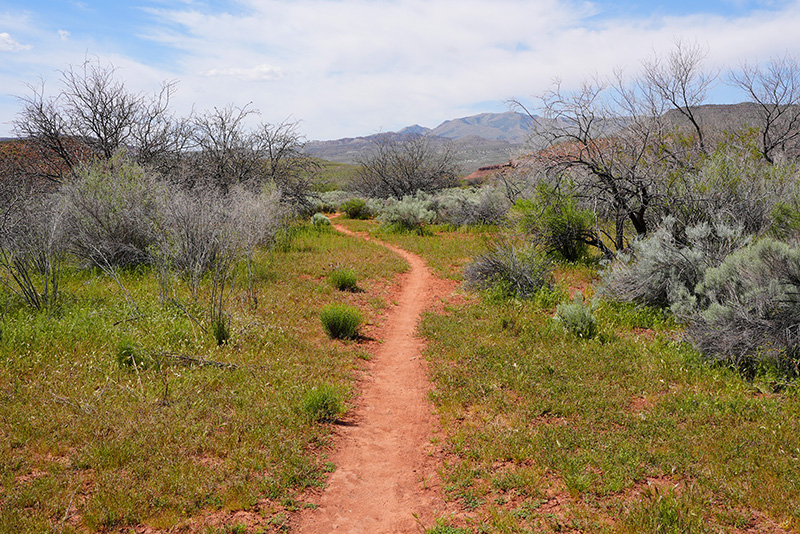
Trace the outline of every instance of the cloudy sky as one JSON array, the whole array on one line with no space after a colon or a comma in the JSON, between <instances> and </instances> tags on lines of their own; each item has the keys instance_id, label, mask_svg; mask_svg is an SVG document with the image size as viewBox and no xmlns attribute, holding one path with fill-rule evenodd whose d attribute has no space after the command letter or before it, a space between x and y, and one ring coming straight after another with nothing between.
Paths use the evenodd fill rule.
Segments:
<instances>
[{"instance_id":1,"label":"cloudy sky","mask_svg":"<svg viewBox=\"0 0 800 534\"><path fill-rule=\"evenodd\" d=\"M524 99L547 89L556 77L567 87L594 73L605 75L620 67L633 74L643 59L669 50L678 39L708 47L708 65L724 72L746 60L754 63L785 52L800 54L800 0L657 0L646 2L627 0L129 0L80 1L0 0L0 137L11 133L11 120L20 108L16 96L30 93L28 85L43 82L51 93L59 89L59 70L91 58L116 67L130 90L152 92L165 80L179 82L174 102L178 113L253 102L265 122L301 121L300 131L309 139L334 139L396 130L415 123L433 128L444 120L486 112L506 112L508 98ZM742 101L741 96L722 84L711 94L715 103Z\"/></svg>"}]
</instances>

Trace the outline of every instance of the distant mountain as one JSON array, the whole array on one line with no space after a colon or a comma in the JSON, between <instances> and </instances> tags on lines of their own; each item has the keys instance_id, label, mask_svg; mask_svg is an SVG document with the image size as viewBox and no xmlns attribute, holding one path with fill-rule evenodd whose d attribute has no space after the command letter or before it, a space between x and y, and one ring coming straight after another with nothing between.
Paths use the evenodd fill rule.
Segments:
<instances>
[{"instance_id":1,"label":"distant mountain","mask_svg":"<svg viewBox=\"0 0 800 534\"><path fill-rule=\"evenodd\" d=\"M416 124L415 125L404 128L397 132L400 135L424 135L430 132L430 128L423 127Z\"/></svg>"},{"instance_id":2,"label":"distant mountain","mask_svg":"<svg viewBox=\"0 0 800 534\"><path fill-rule=\"evenodd\" d=\"M487 113L446 121L433 129L415 125L406 127L396 132L389 132L354 138L346 138L328 141L311 141L306 144L305 151L313 156L331 161L345 163L355 163L368 154L378 139L387 138L398 140L417 135L430 135L435 145L444 145L449 142L453 147L457 160L468 174L479 167L504 163L523 149L526 141L535 122L526 115L514 112L506 113Z\"/></svg>"},{"instance_id":3,"label":"distant mountain","mask_svg":"<svg viewBox=\"0 0 800 534\"><path fill-rule=\"evenodd\" d=\"M490 140L501 140L516 144L525 143L536 125L535 120L527 115L516 112L507 112L505 113L485 113L467 117L446 121L429 132L433 135L451 139L455 139L474 136Z\"/></svg>"}]
</instances>

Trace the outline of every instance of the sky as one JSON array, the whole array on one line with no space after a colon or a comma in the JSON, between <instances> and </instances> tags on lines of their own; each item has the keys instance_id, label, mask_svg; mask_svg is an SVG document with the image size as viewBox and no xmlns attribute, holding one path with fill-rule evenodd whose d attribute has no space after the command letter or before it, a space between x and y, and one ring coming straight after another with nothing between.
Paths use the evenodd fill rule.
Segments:
<instances>
[{"instance_id":1,"label":"sky","mask_svg":"<svg viewBox=\"0 0 800 534\"><path fill-rule=\"evenodd\" d=\"M231 105L258 109L260 122L299 121L299 132L310 140L327 140L393 131L415 124L433 128L443 121L481 113L508 111L509 98L532 102L558 79L567 90L592 75L609 76L618 68L634 76L645 59L668 53L678 41L698 44L707 49L706 66L722 74L719 85L709 94L711 103L735 103L746 98L724 83L725 73L745 61L754 64L785 53L800 54L800 0L683 0L639 2L628 0L239 0L0 0L0 137L13 134L11 122L21 107L19 99L43 83L46 94L59 91L61 71L89 60L112 66L131 92L154 93L164 81L178 82L172 108L180 115Z\"/></svg>"}]
</instances>

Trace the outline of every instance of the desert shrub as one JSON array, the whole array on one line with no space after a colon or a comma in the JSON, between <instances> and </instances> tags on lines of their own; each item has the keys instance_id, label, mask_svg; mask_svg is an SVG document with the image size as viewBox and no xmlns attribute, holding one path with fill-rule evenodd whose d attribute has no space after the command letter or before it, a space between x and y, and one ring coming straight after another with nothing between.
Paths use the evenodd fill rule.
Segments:
<instances>
[{"instance_id":1,"label":"desert shrub","mask_svg":"<svg viewBox=\"0 0 800 534\"><path fill-rule=\"evenodd\" d=\"M341 291L355 291L357 288L357 276L354 269L338 268L329 273L327 279L332 286Z\"/></svg>"},{"instance_id":2,"label":"desert shrub","mask_svg":"<svg viewBox=\"0 0 800 534\"><path fill-rule=\"evenodd\" d=\"M324 308L320 314L320 318L324 330L328 336L334 339L353 339L357 337L360 325L362 320L360 312L356 308L343 304L333 304Z\"/></svg>"},{"instance_id":3,"label":"desert shrub","mask_svg":"<svg viewBox=\"0 0 800 534\"><path fill-rule=\"evenodd\" d=\"M361 220L368 219L374 215L368 209L366 200L359 198L353 198L343 203L340 208L346 215L348 218Z\"/></svg>"},{"instance_id":4,"label":"desert shrub","mask_svg":"<svg viewBox=\"0 0 800 534\"><path fill-rule=\"evenodd\" d=\"M553 288L552 263L535 246L528 244L517 246L506 240L501 240L492 244L488 252L476 258L464 268L464 279L467 287L483 290L493 290L507 297L533 298L544 288Z\"/></svg>"},{"instance_id":5,"label":"desert shrub","mask_svg":"<svg viewBox=\"0 0 800 534\"><path fill-rule=\"evenodd\" d=\"M62 185L60 193L65 219L65 228L70 251L87 265L105 268L130 266L149 263L151 259L149 249L156 239L155 221L160 218L158 198L163 194L164 186L141 167L129 161L124 153L119 153L107 161L98 161L80 169L75 177Z\"/></svg>"},{"instance_id":6,"label":"desert shrub","mask_svg":"<svg viewBox=\"0 0 800 534\"><path fill-rule=\"evenodd\" d=\"M270 247L274 245L277 239L277 235L284 229L291 219L292 213L283 201L282 193L278 190L267 185L259 191L253 191L243 187L234 187L224 199L224 208L230 210L231 223L234 227L236 241L246 254L258 247Z\"/></svg>"},{"instance_id":7,"label":"desert shrub","mask_svg":"<svg viewBox=\"0 0 800 534\"><path fill-rule=\"evenodd\" d=\"M164 216L157 242L152 250L156 264L164 279L168 280L174 275L184 281L193 295L197 295L201 281L206 274L232 264L239 248L238 229L233 216L234 205L214 189L197 188L191 191L178 190L163 198L164 204L163 210Z\"/></svg>"},{"instance_id":8,"label":"desert shrub","mask_svg":"<svg viewBox=\"0 0 800 534\"><path fill-rule=\"evenodd\" d=\"M702 279L707 268L718 265L732 252L746 245L750 238L745 235L742 228L718 222L712 224L701 223L685 229L682 236L674 218L668 217L654 233L647 238L634 241L631 246L630 256L621 255L620 260L611 265L602 275L601 293L621 302L631 302L651 306L671 308L678 316L689 316L698 306L702 306L695 289Z\"/></svg>"},{"instance_id":9,"label":"desert shrub","mask_svg":"<svg viewBox=\"0 0 800 534\"><path fill-rule=\"evenodd\" d=\"M678 178L670 181L669 200L669 211L679 222L680 226L692 226L703 222L710 223L720 221L741 226L746 234L761 235L772 229L775 223L775 206L797 196L797 167L791 163L770 164L744 147L738 147L725 143L701 163L698 170L686 173Z\"/></svg>"},{"instance_id":10,"label":"desert shrub","mask_svg":"<svg viewBox=\"0 0 800 534\"><path fill-rule=\"evenodd\" d=\"M565 302L558 305L555 312L554 320L563 326L569 331L580 338L587 339L591 339L595 337L598 332L598 321L594 314L597 306L594 302L586 302L583 297L582 293L578 292L574 296L571 302Z\"/></svg>"},{"instance_id":11,"label":"desert shrub","mask_svg":"<svg viewBox=\"0 0 800 534\"><path fill-rule=\"evenodd\" d=\"M310 422L336 422L345 411L343 394L340 389L330 384L326 383L308 390L304 395L302 401L302 412Z\"/></svg>"},{"instance_id":12,"label":"desert shrub","mask_svg":"<svg viewBox=\"0 0 800 534\"><path fill-rule=\"evenodd\" d=\"M547 251L565 260L575 262L587 256L589 244L597 243L597 233L594 228L596 223L595 214L590 210L579 207L577 201L573 196L559 192L543 182L537 186L534 196L530 199L518 199L513 208L513 218L522 232L531 236Z\"/></svg>"},{"instance_id":13,"label":"desert shrub","mask_svg":"<svg viewBox=\"0 0 800 534\"><path fill-rule=\"evenodd\" d=\"M28 305L41 311L56 302L59 292L59 285L65 253L64 242L63 213L61 207L51 195L31 195L14 199L3 207L2 220L0 224L0 282L21 298Z\"/></svg>"},{"instance_id":14,"label":"desert shrub","mask_svg":"<svg viewBox=\"0 0 800 534\"><path fill-rule=\"evenodd\" d=\"M331 226L331 220L323 214L318 212L314 214L311 218L311 222L314 227L319 228L327 227Z\"/></svg>"},{"instance_id":15,"label":"desert shrub","mask_svg":"<svg viewBox=\"0 0 800 534\"><path fill-rule=\"evenodd\" d=\"M387 230L399 232L412 232L422 236L427 232L426 227L431 225L436 219L436 213L431 207L432 200L426 195L420 194L415 196L406 196L401 200L387 203L377 218Z\"/></svg>"},{"instance_id":16,"label":"desert shrub","mask_svg":"<svg viewBox=\"0 0 800 534\"><path fill-rule=\"evenodd\" d=\"M797 375L800 358L800 248L767 237L731 254L717 267L709 269L696 291L709 303L691 319L688 329L688 335L703 354L717 360L728 361L741 366L762 362L776 362L783 370Z\"/></svg>"},{"instance_id":17,"label":"desert shrub","mask_svg":"<svg viewBox=\"0 0 800 534\"><path fill-rule=\"evenodd\" d=\"M451 189L443 191L436 195L434 208L437 214L438 221L456 226L487 225L493 225L501 223L505 218L510 207L510 203L504 194L498 187L485 186L474 189Z\"/></svg>"}]
</instances>

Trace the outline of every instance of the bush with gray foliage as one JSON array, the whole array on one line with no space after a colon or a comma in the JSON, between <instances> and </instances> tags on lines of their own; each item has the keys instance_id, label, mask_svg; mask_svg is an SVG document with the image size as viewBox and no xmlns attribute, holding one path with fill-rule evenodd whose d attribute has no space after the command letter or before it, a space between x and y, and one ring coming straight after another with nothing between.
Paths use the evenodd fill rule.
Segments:
<instances>
[{"instance_id":1,"label":"bush with gray foliage","mask_svg":"<svg viewBox=\"0 0 800 534\"><path fill-rule=\"evenodd\" d=\"M150 248L156 241L156 223L162 215L160 200L167 195L166 186L153 175L140 166L128 160L121 151L108 161L96 161L91 165L80 167L75 178L62 186L59 193L65 215L65 226L68 248L84 265L103 267L123 267L151 263Z\"/></svg>"},{"instance_id":2,"label":"bush with gray foliage","mask_svg":"<svg viewBox=\"0 0 800 534\"><path fill-rule=\"evenodd\" d=\"M719 265L731 253L747 245L751 240L740 227L730 226L723 222L703 223L687 228L682 234L674 218L668 217L651 236L633 242L628 255L623 255L603 273L602 293L617 300L651 306L671 308L676 315L683 317L691 315L702 302L698 302L698 295L695 289L702 279L707 269Z\"/></svg>"},{"instance_id":3,"label":"bush with gray foliage","mask_svg":"<svg viewBox=\"0 0 800 534\"><path fill-rule=\"evenodd\" d=\"M534 245L528 244L517 245L504 239L491 244L489 252L477 257L465 267L463 273L466 286L474 289L494 291L505 297L532 298L543 288L553 288L552 263Z\"/></svg>"},{"instance_id":4,"label":"bush with gray foliage","mask_svg":"<svg viewBox=\"0 0 800 534\"><path fill-rule=\"evenodd\" d=\"M800 266L800 248L768 238L764 238L731 254L718 266L707 270L696 291L708 303L692 318L688 328L689 337L703 353L715 359L731 362L741 367L764 361L775 363L784 371L794 375L800 375Z\"/></svg>"}]
</instances>

